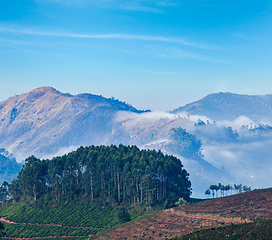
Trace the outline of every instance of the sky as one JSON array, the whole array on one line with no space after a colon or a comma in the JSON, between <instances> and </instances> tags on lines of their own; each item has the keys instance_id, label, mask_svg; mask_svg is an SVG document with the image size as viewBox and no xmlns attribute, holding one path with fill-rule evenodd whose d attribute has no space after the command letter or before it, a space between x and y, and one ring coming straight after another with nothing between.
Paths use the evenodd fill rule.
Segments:
<instances>
[{"instance_id":1,"label":"sky","mask_svg":"<svg viewBox=\"0 0 272 240\"><path fill-rule=\"evenodd\" d=\"M243 94L272 94L272 0L146 0L14 0L0 0L0 101L24 93L41 86L51 86L62 92L68 92L72 94L89 93L115 98L128 103L139 109L170 111L214 92L231 92Z\"/></svg>"}]
</instances>

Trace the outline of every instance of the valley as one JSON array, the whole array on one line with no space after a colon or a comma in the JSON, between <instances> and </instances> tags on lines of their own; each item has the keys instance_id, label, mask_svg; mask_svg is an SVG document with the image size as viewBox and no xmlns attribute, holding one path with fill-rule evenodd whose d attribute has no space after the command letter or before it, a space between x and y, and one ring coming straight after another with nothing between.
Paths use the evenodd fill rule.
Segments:
<instances>
[{"instance_id":1,"label":"valley","mask_svg":"<svg viewBox=\"0 0 272 240\"><path fill-rule=\"evenodd\" d=\"M130 105L115 99L89 94L72 95L60 92L50 87L41 87L29 92L6 100L0 103L0 126L1 146L0 159L1 163L0 176L2 180L1 193L0 221L5 225L5 239L162 239L180 238L184 239L214 236L224 231L224 236L240 237L247 236L246 229L251 229L261 236L262 228L270 226L272 194L270 187L272 165L270 159L271 153L272 129L269 115L265 115L263 119L257 118L267 108L270 96L248 96L226 93L212 94L197 102L170 112L152 112L148 110L138 110ZM251 187L252 191L214 199L206 199L205 191L210 185L219 183L231 185L241 183ZM220 118L222 112L235 108L233 116ZM248 107L244 112L240 109L243 104ZM229 106L233 98L237 103ZM183 201L188 204L178 206ZM214 115L209 115L212 108ZM234 115L238 112L243 115Z\"/></svg>"},{"instance_id":2,"label":"valley","mask_svg":"<svg viewBox=\"0 0 272 240\"><path fill-rule=\"evenodd\" d=\"M22 162L31 155L44 159L65 154L81 146L121 144L128 145L136 145L142 149L156 149L165 154L172 154L180 159L190 174L193 190L193 197L204 198L205 187L215 183L229 184L242 183L253 188L265 188L269 187L268 181L272 181L270 174L262 173L265 167L269 172L272 168L270 163L272 135L270 129L270 116L261 114L270 107L270 95L264 96L237 95L228 93L211 94L196 103L200 106L205 106L202 112L191 112L190 108L179 108L171 112L152 112L148 110L138 110L131 105L112 98L107 99L101 96L90 94L80 94L73 96L67 93L62 93L51 87L40 87L29 92L6 100L0 103L0 147L13 154L18 162ZM177 147L173 148L173 144L181 144L171 138L171 130L181 128L201 141L201 148L197 155L190 153L190 148L187 153L178 151ZM8 174L2 173L2 180L10 181L15 177L10 170ZM219 118L224 111L232 111L236 112L234 117ZM208 115L212 111L215 115ZM261 158L261 163L257 160ZM243 110L241 106L245 106Z\"/></svg>"}]
</instances>

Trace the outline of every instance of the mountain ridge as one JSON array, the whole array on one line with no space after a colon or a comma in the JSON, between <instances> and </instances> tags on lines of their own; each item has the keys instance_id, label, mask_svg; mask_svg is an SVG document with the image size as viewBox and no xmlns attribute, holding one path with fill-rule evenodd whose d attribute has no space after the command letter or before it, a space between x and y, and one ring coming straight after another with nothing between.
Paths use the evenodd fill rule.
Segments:
<instances>
[{"instance_id":1,"label":"mountain ridge","mask_svg":"<svg viewBox=\"0 0 272 240\"><path fill-rule=\"evenodd\" d=\"M64 94L51 87L40 87L26 93L8 99L4 101L0 102L0 134L1 138L0 142L1 146L16 155L20 154L21 151L29 154L52 153L62 147L68 147L72 145L79 145L101 143L103 136L111 132L112 119L115 112L120 111L127 111L137 113L142 113L147 111L138 110L130 105L113 98L108 99L101 96L90 94L80 94L73 96L69 94ZM99 137L93 133L100 131ZM60 141L64 141L63 145Z\"/></svg>"},{"instance_id":2,"label":"mountain ridge","mask_svg":"<svg viewBox=\"0 0 272 240\"><path fill-rule=\"evenodd\" d=\"M121 144L126 145L136 145L142 149L153 149L160 150L165 154L176 155L184 164L190 175L194 192L198 196L203 196L206 186L219 182L226 184L238 182L256 187L267 187L266 183L270 178L265 174L265 182L261 167L266 163L266 169L271 169L270 163L270 142L272 138L267 134L266 138L259 135L249 139L249 129L244 129L244 133L239 131L242 125L236 128L241 137L233 144L232 139L227 138L227 133L236 134L231 128L221 127L220 123L213 122L202 126L196 124L206 124L197 120L200 116L188 115L184 112L176 115L168 113L143 111L135 108L128 104L113 98L106 98L102 96L85 93L74 95L63 93L51 87L40 87L29 92L8 99L0 103L0 147L5 149L14 154L19 162L32 155L44 159L66 154L80 146ZM196 158L189 158L169 149L171 131L178 128L187 129L188 133L202 140L203 156ZM236 105L241 108L241 102L236 103L233 99L251 99L248 104L248 111L252 110L253 117L255 109L252 108L252 96L227 93L219 93L206 96L208 110L213 111L217 108L211 108L211 103L218 107L217 112L223 111L225 105L230 108ZM265 96L256 96L259 102L263 99L269 103L271 95ZM203 104L200 100L193 105L186 105L201 109ZM251 167L259 158L263 158L262 164L257 164L259 168ZM235 166L247 167L241 176L241 168L232 168ZM226 101L226 96L230 96L230 100ZM243 112L234 110L235 114ZM263 104L265 109L270 107ZM217 140L220 135L221 142ZM230 124L229 121L222 124ZM218 97L222 99L221 104ZM203 111L203 116L207 113ZM227 113L231 115L228 109Z\"/></svg>"},{"instance_id":3,"label":"mountain ridge","mask_svg":"<svg viewBox=\"0 0 272 240\"><path fill-rule=\"evenodd\" d=\"M233 120L243 115L253 120L254 121L259 122L262 120L272 120L272 94L262 95L251 95L239 94L227 92L220 92L218 93L213 93L206 96L201 99L177 108L171 111L171 113L186 112L190 114L199 115L203 115L217 121L220 120Z\"/></svg>"}]
</instances>

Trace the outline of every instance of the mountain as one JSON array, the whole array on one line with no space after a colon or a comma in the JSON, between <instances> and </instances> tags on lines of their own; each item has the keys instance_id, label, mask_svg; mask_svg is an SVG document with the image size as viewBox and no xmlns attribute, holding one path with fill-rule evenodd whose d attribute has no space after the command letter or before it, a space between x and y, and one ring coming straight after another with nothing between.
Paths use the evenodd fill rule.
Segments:
<instances>
[{"instance_id":1,"label":"mountain","mask_svg":"<svg viewBox=\"0 0 272 240\"><path fill-rule=\"evenodd\" d=\"M217 121L226 120L233 120L237 118L242 115L247 117L258 123L262 120L272 120L272 94L266 95L245 95L230 93L228 92L224 93L220 92L211 94L197 101L187 104L170 112L176 114L180 112L186 112L193 115L201 115L206 116L212 119Z\"/></svg>"},{"instance_id":2,"label":"mountain","mask_svg":"<svg viewBox=\"0 0 272 240\"><path fill-rule=\"evenodd\" d=\"M69 94L64 94L51 87L40 87L29 92L8 99L0 103L0 146L6 149L16 155L17 159L21 160L30 155L44 156L55 153L66 147L75 146L97 144L101 144L106 141L108 135L111 134L114 115L116 112L121 111L140 113L145 112L136 109L130 105L113 98L108 99L101 96L89 94L80 94L73 96Z\"/></svg>"},{"instance_id":3,"label":"mountain","mask_svg":"<svg viewBox=\"0 0 272 240\"><path fill-rule=\"evenodd\" d=\"M80 94L73 96L67 93L62 93L51 87L41 87L24 94L10 98L0 103L0 148L5 148L15 156L18 161L24 160L27 156L34 155L39 158L50 158L68 153L80 146L121 144L126 145L136 145L141 149L153 149L160 150L165 154L172 154L180 159L185 168L189 172L193 190L193 197L204 197L205 190L209 185L218 183L227 184L240 183L257 188L270 187L269 183L272 179L269 173L272 168L270 163L272 136L269 126L260 126L255 129L247 128L240 131L242 124L233 129L228 126L213 122L208 124L198 120L199 116L193 114L205 115L215 120L231 120L241 115L245 115L253 119L272 119L269 103L272 95L260 96L253 96L224 93L212 94L196 102L189 104L173 113L152 112L138 110L130 105L115 99L89 94ZM202 143L200 155L193 156L181 154L179 147L186 146L182 144L174 146L171 137L171 130L179 128L186 129L190 136L195 135ZM180 111L190 112L190 117L185 113ZM261 128L266 130L259 134ZM269 170L265 174L263 168Z\"/></svg>"}]
</instances>

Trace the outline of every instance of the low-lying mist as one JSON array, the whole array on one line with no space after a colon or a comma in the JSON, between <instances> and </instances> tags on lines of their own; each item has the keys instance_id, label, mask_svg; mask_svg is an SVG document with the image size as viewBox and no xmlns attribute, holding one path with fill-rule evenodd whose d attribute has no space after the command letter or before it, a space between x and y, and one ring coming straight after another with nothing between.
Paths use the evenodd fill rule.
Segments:
<instances>
[{"instance_id":1,"label":"low-lying mist","mask_svg":"<svg viewBox=\"0 0 272 240\"><path fill-rule=\"evenodd\" d=\"M191 115L184 112L176 114L164 112L157 112L135 113L118 111L111 123L111 127L107 127L109 130L102 133L98 131L94 134L93 132L89 139L85 133L83 141L78 135L80 142L67 139L59 139L59 147L54 151L46 153L47 152L35 153L34 155L42 159L50 159L56 156L64 155L80 146L97 145L109 145L113 144L136 145L142 149L153 149L160 150L165 154L172 154L181 159L185 169L189 172L193 190L193 197L204 197L205 190L212 184L222 183L223 184L241 184L257 188L263 188L270 187L272 164L271 155L272 157L272 127L269 127L269 122L263 123L264 122L257 123L246 117L242 116L232 121L215 121L205 116ZM24 159L33 153L26 153L22 151L14 154L17 160ZM201 148L194 150L199 139L201 142ZM78 144L66 145L60 143L78 142ZM173 131L177 134L178 137L173 137Z\"/></svg>"},{"instance_id":2,"label":"low-lying mist","mask_svg":"<svg viewBox=\"0 0 272 240\"><path fill-rule=\"evenodd\" d=\"M267 127L261 131L255 130L262 126L263 122L257 123L246 117L242 116L232 121L222 121L216 122L206 116L190 115L186 113L173 114L161 112L155 112L140 114L131 114L119 112L117 116L114 133L111 137L113 142L121 142L124 144L135 144L143 148L160 150L166 154L173 154L181 158L186 170L190 173L193 186L193 196L198 197L203 197L206 189L212 184L217 184L219 180L223 184L229 184L240 183L256 188L263 188L270 187L272 163L271 157L272 155L272 132ZM180 156L178 152L169 151L167 145L171 141L170 136L172 128L183 128L189 133L196 136L202 143L201 156L190 159Z\"/></svg>"}]
</instances>

